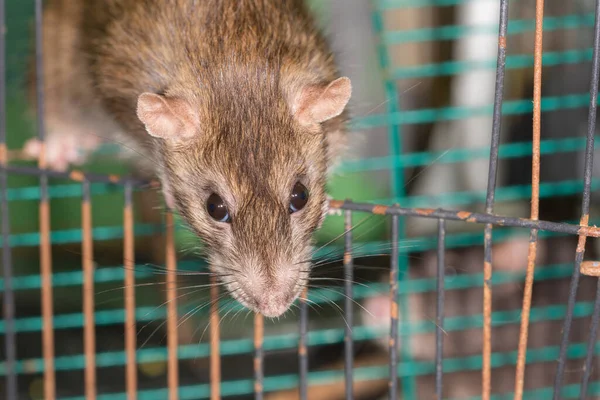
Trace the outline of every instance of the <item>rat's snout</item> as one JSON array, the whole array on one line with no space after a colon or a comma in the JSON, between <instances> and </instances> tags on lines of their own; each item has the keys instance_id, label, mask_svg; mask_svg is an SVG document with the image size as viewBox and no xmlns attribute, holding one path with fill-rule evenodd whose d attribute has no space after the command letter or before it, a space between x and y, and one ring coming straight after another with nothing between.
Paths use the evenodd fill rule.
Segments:
<instances>
[{"instance_id":1,"label":"rat's snout","mask_svg":"<svg viewBox=\"0 0 600 400\"><path fill-rule=\"evenodd\" d=\"M291 303L290 296L287 296L280 292L267 290L264 293L260 294L258 298L256 299L258 311L262 314L267 317L277 317L283 314L289 307Z\"/></svg>"},{"instance_id":2,"label":"rat's snout","mask_svg":"<svg viewBox=\"0 0 600 400\"><path fill-rule=\"evenodd\" d=\"M300 278L298 272L294 273L289 267L279 266L267 274L258 274L240 284L243 293L242 297L246 306L259 313L271 318L280 316L286 312L298 295L300 287L299 282Z\"/></svg>"},{"instance_id":3,"label":"rat's snout","mask_svg":"<svg viewBox=\"0 0 600 400\"><path fill-rule=\"evenodd\" d=\"M261 284L248 289L247 293L251 299L255 310L267 317L278 317L285 313L296 298L296 293L292 290L296 287L295 282L276 282L272 279L266 279Z\"/></svg>"}]
</instances>

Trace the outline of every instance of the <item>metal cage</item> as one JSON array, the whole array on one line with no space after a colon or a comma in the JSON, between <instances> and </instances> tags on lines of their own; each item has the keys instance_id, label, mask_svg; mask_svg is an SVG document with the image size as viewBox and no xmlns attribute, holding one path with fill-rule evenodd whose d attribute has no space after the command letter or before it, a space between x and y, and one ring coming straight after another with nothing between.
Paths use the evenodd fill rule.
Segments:
<instances>
[{"instance_id":1,"label":"metal cage","mask_svg":"<svg viewBox=\"0 0 600 400\"><path fill-rule=\"evenodd\" d=\"M600 237L600 228L588 226L598 86L600 71L600 1L596 4L592 71L590 87L589 111L585 158L585 173L581 220L578 225L539 220L540 136L544 0L536 0L535 58L533 103L534 109L531 213L529 219L494 215L494 206L505 73L509 0L499 0L500 16L495 95L487 193L484 213L438 209L408 208L333 200L330 207L343 210L346 222L344 263L345 285L345 317L349 326L344 330L346 399L353 399L353 337L352 324L353 236L352 213L370 213L389 216L392 224L392 260L390 276L391 326L389 349L389 398L398 398L398 387L396 342L398 335L398 300L399 218L405 216L438 220L437 253L438 257L436 335L436 390L438 398L442 398L443 372L444 290L446 221L459 221L483 225L485 251L483 265L484 278L483 285L484 334L482 380L482 399L490 400L492 373L490 337L491 333L492 293L491 281L493 268L491 251L493 226L505 226L530 229L528 264L523 301L514 399L523 398L523 377L525 373L529 318L538 231L549 231L579 236L573 269L554 386L554 399L560 398L574 307L581 274L600 278L600 262L584 261L584 247L588 237ZM157 182L143 182L120 176L102 176L75 171L60 173L47 170L43 156L35 168L9 166L6 143L6 122L5 37L2 33L0 40L0 186L2 220L4 291L3 316L6 360L1 365L6 378L5 399L17 399L18 360L16 355L15 304L10 239L10 213L7 192L7 175L22 174L39 177L40 244L43 333L43 364L45 399L56 399L53 312L53 296L48 187L48 178L64 178L82 184L81 210L83 218L83 260L91 260L93 251L92 227L90 209L90 183L99 182L124 186L124 257L126 292L125 314L127 322L125 351L127 383L126 399L137 398L135 304L131 295L135 278L132 264L134 237L131 203L133 189L156 186ZM176 301L175 280L177 264L174 246L173 217L170 211L167 215L166 261L169 303L167 322L168 352L168 393L162 394L173 400L179 398ZM85 382L87 399L96 398L96 368L93 264L83 261L84 280ZM300 301L299 384L300 398L307 399L308 376L307 339L308 330L306 292ZM256 399L263 399L263 341L264 329L262 316L254 315L254 393ZM210 364L211 368L210 399L221 398L219 339L219 323L212 323L210 331ZM588 386L600 314L600 282L596 296L580 393L584 399ZM39 72L42 59L41 36L42 0L36 0L36 58ZM42 76L38 75L38 109L44 110ZM45 137L44 123L40 117L37 127L39 140L43 142ZM5 26L5 3L0 2L0 25ZM211 320L218 321L217 307L213 302ZM217 298L219 289L211 289L213 299ZM452 3L439 0L430 3Z\"/></svg>"}]
</instances>

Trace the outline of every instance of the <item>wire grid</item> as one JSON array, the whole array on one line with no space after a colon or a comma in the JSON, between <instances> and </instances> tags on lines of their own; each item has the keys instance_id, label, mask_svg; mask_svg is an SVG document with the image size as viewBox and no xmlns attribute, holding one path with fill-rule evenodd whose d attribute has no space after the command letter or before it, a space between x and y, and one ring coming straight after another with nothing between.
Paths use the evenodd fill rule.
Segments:
<instances>
[{"instance_id":1,"label":"wire grid","mask_svg":"<svg viewBox=\"0 0 600 400\"><path fill-rule=\"evenodd\" d=\"M406 306L405 296L408 292L398 277L407 266L406 257L399 252L398 244L404 233L401 216L438 219L437 313L436 318L436 391L441 398L443 371L444 287L444 256L447 243L445 224L447 220L484 224L484 346L482 353L482 399L490 399L492 356L489 341L492 313L490 300L492 273L491 257L492 225L530 229L530 246L516 372L515 399L523 398L522 378L524 373L529 309L537 239L541 231L578 235L579 239L566 312L553 393L556 400L566 390L574 394L575 387L564 388L562 383L580 273L600 277L600 263L583 261L586 237L600 237L600 229L589 225L589 206L592 187L592 168L600 54L600 1L595 6L593 52L568 52L564 54L542 54L542 23L548 29L568 25L570 20L543 19L543 0L536 0L534 71L534 115L531 217L526 219L493 215L493 207L496 194L496 174L499 157L517 157L530 149L529 144L499 145L501 116L528 111L528 101L503 102L504 73L507 68L517 68L530 60L506 57L508 0L500 0L496 93L493 108L492 142L489 150L489 174L485 213L367 204L348 201L331 201L331 207L344 210L346 228L344 261L346 301L344 305L345 317L351 325L353 288L352 216L356 211L390 216L392 223L390 290L392 306L389 374L391 399L397 396L399 374L403 379L403 390L408 399L414 396L414 377L422 372L400 374L396 349L399 308ZM158 185L124 177L89 174L78 171L59 173L46 170L43 152L37 168L17 167L8 164L6 136L5 30L0 37L0 194L2 225L4 310L2 328L5 338L6 359L0 366L0 371L6 378L6 398L17 399L17 375L33 370L44 372L45 399L56 398L55 370L85 368L86 399L96 398L95 373L98 367L118 364L127 366L127 393L108 395L102 397L135 399L138 395L135 364L139 357L155 351L135 350L135 322L141 320L132 296L126 294L125 315L94 313L94 282L92 264L94 230L91 219L92 184L117 185L124 189L124 258L126 290L131 291L137 275L133 268L134 226L132 208L133 189ZM561 107L579 107L589 101L588 133L584 144L586 152L582 215L578 225L539 220L537 207L544 190L539 181L539 159L541 154L556 151L559 146L564 152L582 147L579 141L540 141L540 112ZM75 316L53 316L52 293L54 287L72 279L64 274L52 277L51 242L55 242L50 225L49 178L67 178L81 185L82 222L81 233L83 274L78 282L84 286L83 324L74 322ZM233 385L221 387L219 356L226 344L219 341L218 324L211 324L211 346L179 347L177 339L175 290L168 290L167 332L168 391L143 393L144 398L218 398L239 391ZM391 101L386 114L357 119L357 128L388 125L392 148L392 183L394 200L404 200L402 171L406 166L425 165L431 161L432 154L403 154L398 139L402 125L490 112L488 108L462 109L424 110L400 112L398 103ZM16 238L10 233L9 210L10 193L7 182L8 173L39 176L38 196L40 211L40 234L36 239ZM543 102L541 96L541 62L548 63L590 59L593 63L590 96L570 96L566 99L550 98ZM251 385L257 399L262 399L264 391L294 386L296 377L264 377L263 362L265 347L263 318L256 315L254 340L226 347L229 354L254 350L255 375ZM411 0L382 0L377 2L374 16L375 28L381 36L380 57L381 66L388 69L387 46L391 43L407 40L424 40L435 36L436 29L411 32L383 32L381 13L390 8L415 5ZM13 280L11 248L31 244L40 245L41 263L40 281L33 284L21 278ZM126 351L113 354L94 354L94 325L122 322L126 320ZM207 355L211 357L211 385L179 387L177 360ZM304 400L309 379L307 346L323 340L317 331L308 333L306 291L301 298L299 357L299 391ZM85 355L55 358L53 340L55 330L72 326L85 326ZM452 62L417 69L395 68L384 83L389 99L398 99L394 81L403 77L454 74L473 66ZM42 318L35 322L15 319L14 293L28 285L42 290ZM37 329L37 325L43 327L43 360L18 360L16 354L16 332ZM352 398L353 379L374 378L377 374L356 374L353 367L352 350L354 341L370 337L366 330L345 328L342 333L345 343L345 374L347 398ZM600 287L599 283L592 319L580 393L585 394L590 386L589 378L600 313ZM174 289L177 264L175 257L173 214L167 213L167 288ZM42 59L41 34L42 0L35 0L37 73ZM42 75L37 76L38 110L43 110L44 103ZM484 154L480 151L457 151L453 162ZM455 5L465 0L429 0L421 5ZM441 32L445 38L467 34L459 27ZM38 138L44 143L45 129L42 119L38 119ZM0 0L0 25L5 23L5 1ZM515 21L515 30L526 29L528 21ZM291 342L280 341L279 346L293 346L294 337ZM212 289L211 298L217 300L219 289ZM401 361L406 362L409 354L401 354ZM420 365L408 359L410 367ZM235 383L248 386L249 380ZM346 168L361 168L357 163ZM215 311L210 318L219 318Z\"/></svg>"}]
</instances>

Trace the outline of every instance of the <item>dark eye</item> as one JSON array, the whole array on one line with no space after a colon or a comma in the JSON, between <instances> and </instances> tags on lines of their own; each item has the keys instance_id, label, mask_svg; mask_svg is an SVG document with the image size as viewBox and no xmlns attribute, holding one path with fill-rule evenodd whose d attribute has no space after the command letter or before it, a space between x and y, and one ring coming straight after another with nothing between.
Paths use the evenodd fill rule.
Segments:
<instances>
[{"instance_id":1,"label":"dark eye","mask_svg":"<svg viewBox=\"0 0 600 400\"><path fill-rule=\"evenodd\" d=\"M305 186L298 182L294 187L292 191L290 202L290 208L289 206L290 213L294 213L299 211L304 208L308 201L309 195L307 188Z\"/></svg>"},{"instance_id":2,"label":"dark eye","mask_svg":"<svg viewBox=\"0 0 600 400\"><path fill-rule=\"evenodd\" d=\"M220 196L214 193L209 196L207 201L206 206L208 213L211 217L217 221L222 222L230 222L231 220L228 210L224 202Z\"/></svg>"}]
</instances>

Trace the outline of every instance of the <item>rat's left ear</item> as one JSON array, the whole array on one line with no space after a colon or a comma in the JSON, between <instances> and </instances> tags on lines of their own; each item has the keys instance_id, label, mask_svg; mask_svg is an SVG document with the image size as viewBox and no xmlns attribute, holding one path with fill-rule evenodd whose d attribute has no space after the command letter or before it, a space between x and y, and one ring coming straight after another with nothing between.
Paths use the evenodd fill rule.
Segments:
<instances>
[{"instance_id":1,"label":"rat's left ear","mask_svg":"<svg viewBox=\"0 0 600 400\"><path fill-rule=\"evenodd\" d=\"M324 122L340 115L344 110L351 96L352 88L350 79L346 77L342 77L333 81L327 85L319 86L309 86L304 88L293 104L292 110L296 119L303 125L312 125Z\"/></svg>"},{"instance_id":2,"label":"rat's left ear","mask_svg":"<svg viewBox=\"0 0 600 400\"><path fill-rule=\"evenodd\" d=\"M148 133L152 136L165 139L179 140L190 139L195 135L198 129L198 124L196 115L187 101L181 99L169 98L151 93L143 93L138 97L137 108L137 116L144 124Z\"/></svg>"}]
</instances>

